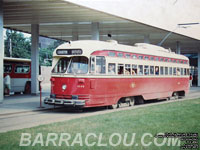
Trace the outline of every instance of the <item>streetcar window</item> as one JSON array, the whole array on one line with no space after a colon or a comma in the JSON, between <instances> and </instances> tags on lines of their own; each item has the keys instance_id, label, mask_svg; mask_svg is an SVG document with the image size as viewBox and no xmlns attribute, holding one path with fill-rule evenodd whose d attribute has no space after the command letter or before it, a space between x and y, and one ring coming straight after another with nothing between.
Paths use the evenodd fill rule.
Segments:
<instances>
[{"instance_id":1,"label":"streetcar window","mask_svg":"<svg viewBox=\"0 0 200 150\"><path fill-rule=\"evenodd\" d=\"M115 66L116 68L115 63L109 63L108 66L108 74L115 74L116 73L115 70Z\"/></svg>"},{"instance_id":2,"label":"streetcar window","mask_svg":"<svg viewBox=\"0 0 200 150\"><path fill-rule=\"evenodd\" d=\"M95 71L95 57L93 55L90 59L90 73L94 73Z\"/></svg>"},{"instance_id":3,"label":"streetcar window","mask_svg":"<svg viewBox=\"0 0 200 150\"><path fill-rule=\"evenodd\" d=\"M160 61L164 61L164 59L162 58L160 58Z\"/></svg>"},{"instance_id":4,"label":"streetcar window","mask_svg":"<svg viewBox=\"0 0 200 150\"><path fill-rule=\"evenodd\" d=\"M132 65L132 75L137 75L137 65Z\"/></svg>"},{"instance_id":5,"label":"streetcar window","mask_svg":"<svg viewBox=\"0 0 200 150\"><path fill-rule=\"evenodd\" d=\"M135 59L138 57L135 55L132 56L134 60Z\"/></svg>"},{"instance_id":6,"label":"streetcar window","mask_svg":"<svg viewBox=\"0 0 200 150\"><path fill-rule=\"evenodd\" d=\"M144 73L145 75L149 75L149 66L145 65L144 68Z\"/></svg>"},{"instance_id":7,"label":"streetcar window","mask_svg":"<svg viewBox=\"0 0 200 150\"><path fill-rule=\"evenodd\" d=\"M138 68L138 75L143 75L143 65L139 65Z\"/></svg>"},{"instance_id":8,"label":"streetcar window","mask_svg":"<svg viewBox=\"0 0 200 150\"><path fill-rule=\"evenodd\" d=\"M130 54L125 54L126 59L127 58L130 58Z\"/></svg>"},{"instance_id":9,"label":"streetcar window","mask_svg":"<svg viewBox=\"0 0 200 150\"><path fill-rule=\"evenodd\" d=\"M143 56L140 56L137 58L142 59L143 59Z\"/></svg>"},{"instance_id":10,"label":"streetcar window","mask_svg":"<svg viewBox=\"0 0 200 150\"><path fill-rule=\"evenodd\" d=\"M171 59L169 59L169 62L171 62Z\"/></svg>"},{"instance_id":11,"label":"streetcar window","mask_svg":"<svg viewBox=\"0 0 200 150\"><path fill-rule=\"evenodd\" d=\"M30 66L25 65L27 66L21 65L17 65L15 68L15 73L29 73L30 69Z\"/></svg>"},{"instance_id":12,"label":"streetcar window","mask_svg":"<svg viewBox=\"0 0 200 150\"><path fill-rule=\"evenodd\" d=\"M181 68L181 75L184 75L183 70L183 68Z\"/></svg>"},{"instance_id":13,"label":"streetcar window","mask_svg":"<svg viewBox=\"0 0 200 150\"><path fill-rule=\"evenodd\" d=\"M179 60L177 60L177 63L179 63Z\"/></svg>"},{"instance_id":14,"label":"streetcar window","mask_svg":"<svg viewBox=\"0 0 200 150\"><path fill-rule=\"evenodd\" d=\"M62 73L66 72L70 59L69 57L63 57L65 58L60 58L56 65L55 66L52 71L52 73Z\"/></svg>"},{"instance_id":15,"label":"streetcar window","mask_svg":"<svg viewBox=\"0 0 200 150\"><path fill-rule=\"evenodd\" d=\"M170 67L169 70L169 74L172 75L173 71L172 72L172 67Z\"/></svg>"},{"instance_id":16,"label":"streetcar window","mask_svg":"<svg viewBox=\"0 0 200 150\"><path fill-rule=\"evenodd\" d=\"M168 62L168 58L164 58L166 59L163 61Z\"/></svg>"},{"instance_id":17,"label":"streetcar window","mask_svg":"<svg viewBox=\"0 0 200 150\"><path fill-rule=\"evenodd\" d=\"M150 75L154 75L154 66L150 66Z\"/></svg>"},{"instance_id":18,"label":"streetcar window","mask_svg":"<svg viewBox=\"0 0 200 150\"><path fill-rule=\"evenodd\" d=\"M118 64L118 74L121 74L119 75L124 74L124 65L122 64Z\"/></svg>"},{"instance_id":19,"label":"streetcar window","mask_svg":"<svg viewBox=\"0 0 200 150\"><path fill-rule=\"evenodd\" d=\"M159 66L155 66L155 75L159 75Z\"/></svg>"},{"instance_id":20,"label":"streetcar window","mask_svg":"<svg viewBox=\"0 0 200 150\"><path fill-rule=\"evenodd\" d=\"M187 72L185 67L184 70L184 75L187 75Z\"/></svg>"},{"instance_id":21,"label":"streetcar window","mask_svg":"<svg viewBox=\"0 0 200 150\"><path fill-rule=\"evenodd\" d=\"M109 52L108 55L109 56L113 57L116 56L115 53L116 52Z\"/></svg>"},{"instance_id":22,"label":"streetcar window","mask_svg":"<svg viewBox=\"0 0 200 150\"><path fill-rule=\"evenodd\" d=\"M177 68L177 76L180 76L181 75L180 68Z\"/></svg>"},{"instance_id":23,"label":"streetcar window","mask_svg":"<svg viewBox=\"0 0 200 150\"><path fill-rule=\"evenodd\" d=\"M12 70L12 65L8 64L5 64L4 67L4 73L10 73Z\"/></svg>"},{"instance_id":24,"label":"streetcar window","mask_svg":"<svg viewBox=\"0 0 200 150\"><path fill-rule=\"evenodd\" d=\"M145 56L145 60L149 60L149 57L147 56Z\"/></svg>"},{"instance_id":25,"label":"streetcar window","mask_svg":"<svg viewBox=\"0 0 200 150\"><path fill-rule=\"evenodd\" d=\"M176 75L176 68L174 66L173 71L173 75Z\"/></svg>"},{"instance_id":26,"label":"streetcar window","mask_svg":"<svg viewBox=\"0 0 200 150\"><path fill-rule=\"evenodd\" d=\"M123 53L118 53L117 56L119 57L123 57Z\"/></svg>"},{"instance_id":27,"label":"streetcar window","mask_svg":"<svg viewBox=\"0 0 200 150\"><path fill-rule=\"evenodd\" d=\"M76 56L71 58L69 66L67 72L69 73L86 74L88 71L88 58L83 56Z\"/></svg>"},{"instance_id":28,"label":"streetcar window","mask_svg":"<svg viewBox=\"0 0 200 150\"><path fill-rule=\"evenodd\" d=\"M154 57L150 57L150 60L154 60Z\"/></svg>"},{"instance_id":29,"label":"streetcar window","mask_svg":"<svg viewBox=\"0 0 200 150\"><path fill-rule=\"evenodd\" d=\"M187 69L187 75L189 75L189 69Z\"/></svg>"},{"instance_id":30,"label":"streetcar window","mask_svg":"<svg viewBox=\"0 0 200 150\"><path fill-rule=\"evenodd\" d=\"M105 74L106 69L105 64L106 64L105 57L103 56L97 56L96 59L96 73L99 74Z\"/></svg>"},{"instance_id":31,"label":"streetcar window","mask_svg":"<svg viewBox=\"0 0 200 150\"><path fill-rule=\"evenodd\" d=\"M154 59L157 61L159 61L159 58L157 57Z\"/></svg>"},{"instance_id":32,"label":"streetcar window","mask_svg":"<svg viewBox=\"0 0 200 150\"><path fill-rule=\"evenodd\" d=\"M183 64L183 61L179 62Z\"/></svg>"},{"instance_id":33,"label":"streetcar window","mask_svg":"<svg viewBox=\"0 0 200 150\"><path fill-rule=\"evenodd\" d=\"M160 67L160 75L164 75L164 67Z\"/></svg>"},{"instance_id":34,"label":"streetcar window","mask_svg":"<svg viewBox=\"0 0 200 150\"><path fill-rule=\"evenodd\" d=\"M125 64L125 75L130 75L131 73L131 68L130 64Z\"/></svg>"},{"instance_id":35,"label":"streetcar window","mask_svg":"<svg viewBox=\"0 0 200 150\"><path fill-rule=\"evenodd\" d=\"M168 67L165 67L165 75L168 75Z\"/></svg>"},{"instance_id":36,"label":"streetcar window","mask_svg":"<svg viewBox=\"0 0 200 150\"><path fill-rule=\"evenodd\" d=\"M176 60L174 58L173 62L176 63Z\"/></svg>"}]
</instances>

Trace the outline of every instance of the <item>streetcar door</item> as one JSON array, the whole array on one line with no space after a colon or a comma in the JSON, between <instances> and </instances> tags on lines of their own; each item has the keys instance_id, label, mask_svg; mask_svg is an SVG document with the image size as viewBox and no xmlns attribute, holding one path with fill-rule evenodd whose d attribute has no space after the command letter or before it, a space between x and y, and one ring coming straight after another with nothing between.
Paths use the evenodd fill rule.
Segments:
<instances>
[{"instance_id":1,"label":"streetcar door","mask_svg":"<svg viewBox=\"0 0 200 150\"><path fill-rule=\"evenodd\" d=\"M96 60L95 62L95 56L91 56L90 61L90 73L93 74L95 73L95 66L96 62L95 64Z\"/></svg>"},{"instance_id":2,"label":"streetcar door","mask_svg":"<svg viewBox=\"0 0 200 150\"><path fill-rule=\"evenodd\" d=\"M106 62L105 57L103 56L91 56L90 61L90 73L92 77L90 80L90 94L94 96L93 99L93 104L97 105L104 104L105 102L105 98L106 80L102 77L105 76Z\"/></svg>"}]
</instances>

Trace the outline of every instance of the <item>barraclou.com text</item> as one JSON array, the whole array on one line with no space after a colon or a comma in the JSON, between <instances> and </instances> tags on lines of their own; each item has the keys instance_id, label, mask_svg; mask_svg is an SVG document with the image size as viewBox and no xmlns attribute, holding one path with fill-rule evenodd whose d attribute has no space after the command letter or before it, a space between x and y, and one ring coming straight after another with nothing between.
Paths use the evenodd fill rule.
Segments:
<instances>
[{"instance_id":1,"label":"barraclou.com text","mask_svg":"<svg viewBox=\"0 0 200 150\"><path fill-rule=\"evenodd\" d=\"M71 134L67 133L49 133L44 135L41 133L34 134L34 136L29 133L22 133L21 136L19 146L85 146L83 145L90 147L94 146L98 146L102 147L111 146L115 147L121 145L128 147L133 146L139 146L139 144L146 147L153 145L158 146L165 146L163 145L170 146L180 146L180 140L177 138L163 138L161 139L154 136L150 133L144 133L141 137L141 135L137 137L139 142L136 142L136 133L123 133L125 134L117 133L113 133L108 136L109 135L105 135L102 133L97 134L95 133L89 133L85 135L78 133L72 136Z\"/></svg>"}]
</instances>

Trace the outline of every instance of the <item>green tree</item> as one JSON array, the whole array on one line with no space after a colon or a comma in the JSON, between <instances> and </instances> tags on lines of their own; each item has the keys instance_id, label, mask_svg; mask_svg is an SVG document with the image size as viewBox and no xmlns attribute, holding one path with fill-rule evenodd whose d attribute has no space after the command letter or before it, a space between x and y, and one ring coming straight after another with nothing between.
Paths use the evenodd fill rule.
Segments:
<instances>
[{"instance_id":1,"label":"green tree","mask_svg":"<svg viewBox=\"0 0 200 150\"><path fill-rule=\"evenodd\" d=\"M59 40L55 40L53 44L51 44L48 48L54 51L57 47L65 42L66 41Z\"/></svg>"},{"instance_id":2,"label":"green tree","mask_svg":"<svg viewBox=\"0 0 200 150\"><path fill-rule=\"evenodd\" d=\"M64 41L59 40L55 40L53 44L49 45L48 48L44 48L40 49L40 65L45 66L50 66L52 65L53 51L60 45L64 43Z\"/></svg>"},{"instance_id":3,"label":"green tree","mask_svg":"<svg viewBox=\"0 0 200 150\"><path fill-rule=\"evenodd\" d=\"M25 38L23 33L17 31L11 30L6 30L5 48L5 56L7 57L22 58L26 58L30 59L31 57L31 38ZM60 40L55 40L53 44L49 45L48 48L40 48L39 51L39 55L40 65L49 66L51 66L52 62L52 56L53 52L56 48L57 47L63 43L65 42Z\"/></svg>"},{"instance_id":4,"label":"green tree","mask_svg":"<svg viewBox=\"0 0 200 150\"><path fill-rule=\"evenodd\" d=\"M42 50L41 48L39 52L40 56L40 65L45 66L51 66L52 60L52 58L53 50L52 50L48 48L42 48Z\"/></svg>"},{"instance_id":5,"label":"green tree","mask_svg":"<svg viewBox=\"0 0 200 150\"><path fill-rule=\"evenodd\" d=\"M19 32L12 30L6 30L5 48L5 56L7 57L24 58L30 58L31 56L31 39L29 38L25 38L23 34Z\"/></svg>"}]
</instances>

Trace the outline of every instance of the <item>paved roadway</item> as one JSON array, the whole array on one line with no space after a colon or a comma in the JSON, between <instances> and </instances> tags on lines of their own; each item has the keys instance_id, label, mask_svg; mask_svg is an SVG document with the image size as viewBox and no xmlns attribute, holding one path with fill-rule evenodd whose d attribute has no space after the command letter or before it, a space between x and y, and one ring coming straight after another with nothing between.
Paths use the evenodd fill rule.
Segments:
<instances>
[{"instance_id":1,"label":"paved roadway","mask_svg":"<svg viewBox=\"0 0 200 150\"><path fill-rule=\"evenodd\" d=\"M200 97L200 90L198 87L197 89L193 89L186 97L186 98L180 100L160 101L152 101L152 102L141 105L137 105L132 107L126 107L118 109L112 110L104 108L94 108L86 109L82 112L75 110L68 110L65 108L54 109L39 111L32 111L13 113L4 114L0 114L0 132L5 132L18 129L28 128L44 124L48 124L51 123L64 121L73 119L78 118L92 116L102 114L104 114L117 111L121 111L131 109L136 109L142 107L147 107L153 105L159 105L165 103L171 103L171 102L187 100Z\"/></svg>"}]
</instances>

